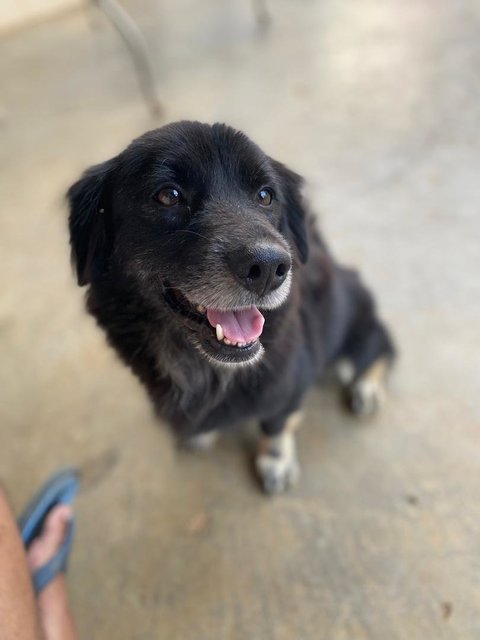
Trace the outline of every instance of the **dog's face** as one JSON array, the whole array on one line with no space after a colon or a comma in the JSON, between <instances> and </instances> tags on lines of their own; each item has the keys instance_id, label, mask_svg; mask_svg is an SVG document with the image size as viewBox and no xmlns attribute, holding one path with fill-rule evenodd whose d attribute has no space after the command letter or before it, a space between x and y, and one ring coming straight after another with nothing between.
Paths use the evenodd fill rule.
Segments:
<instances>
[{"instance_id":1,"label":"dog's face","mask_svg":"<svg viewBox=\"0 0 480 640\"><path fill-rule=\"evenodd\" d=\"M92 284L116 276L123 279L155 309L163 308L190 342L211 362L227 365L251 364L259 360L263 352L261 337L264 320L262 310L277 308L288 299L292 276L292 263L297 256L304 262L307 256L305 225L300 193L301 179L285 167L269 158L243 134L223 125L210 125L182 121L148 133L134 141L123 153L107 162L92 168L69 190L72 255L77 269L79 284Z\"/></svg>"}]
</instances>

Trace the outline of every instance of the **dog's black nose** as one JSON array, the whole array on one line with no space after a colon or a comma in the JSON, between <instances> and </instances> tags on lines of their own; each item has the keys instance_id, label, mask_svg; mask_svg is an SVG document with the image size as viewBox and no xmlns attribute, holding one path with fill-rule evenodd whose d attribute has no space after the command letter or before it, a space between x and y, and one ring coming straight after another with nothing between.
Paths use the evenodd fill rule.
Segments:
<instances>
[{"instance_id":1,"label":"dog's black nose","mask_svg":"<svg viewBox=\"0 0 480 640\"><path fill-rule=\"evenodd\" d=\"M228 256L228 263L233 273L244 287L260 295L265 295L279 287L285 280L291 267L291 258L288 252L280 246L266 245L238 250Z\"/></svg>"}]
</instances>

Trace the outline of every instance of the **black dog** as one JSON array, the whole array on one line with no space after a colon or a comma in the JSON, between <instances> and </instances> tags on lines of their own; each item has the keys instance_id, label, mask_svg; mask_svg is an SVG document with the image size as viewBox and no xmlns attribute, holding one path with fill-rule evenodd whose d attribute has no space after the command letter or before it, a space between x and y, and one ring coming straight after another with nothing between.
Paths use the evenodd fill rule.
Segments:
<instances>
[{"instance_id":1,"label":"black dog","mask_svg":"<svg viewBox=\"0 0 480 640\"><path fill-rule=\"evenodd\" d=\"M260 422L263 437L256 465L266 491L282 491L298 477L293 430L305 391L332 365L342 361L343 382L349 390L352 410L367 414L376 408L384 372L394 355L389 334L376 317L374 303L355 273L337 265L320 237L301 197L302 178L267 156L242 133L226 126L180 122L146 133L115 158L89 169L69 191L72 254L80 285L88 285L88 308L105 330L112 345L144 383L159 414L169 421L181 439L198 436L253 418Z\"/></svg>"}]
</instances>

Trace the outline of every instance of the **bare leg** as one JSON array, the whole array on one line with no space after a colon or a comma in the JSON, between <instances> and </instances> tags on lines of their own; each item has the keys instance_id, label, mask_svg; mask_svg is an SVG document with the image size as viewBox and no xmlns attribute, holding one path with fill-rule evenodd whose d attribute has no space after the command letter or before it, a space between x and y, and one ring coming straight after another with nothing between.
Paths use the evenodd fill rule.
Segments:
<instances>
[{"instance_id":1,"label":"bare leg","mask_svg":"<svg viewBox=\"0 0 480 640\"><path fill-rule=\"evenodd\" d=\"M38 539L31 545L27 557L14 519L4 494L0 489L0 619L2 623L0 627L0 640L75 640L76 636L69 608L64 575L59 575L40 593L36 602L31 579L31 572L41 566L55 554L65 535L68 520L71 516L71 508L67 506L60 506L52 510Z\"/></svg>"},{"instance_id":2,"label":"bare leg","mask_svg":"<svg viewBox=\"0 0 480 640\"><path fill-rule=\"evenodd\" d=\"M76 640L76 634L69 604L66 582L64 574L59 574L46 586L38 596L38 608L42 626L46 640ZM41 535L31 544L27 555L29 567L32 572L46 563L57 551L61 545L67 530L68 522L72 515L72 508L66 505L61 505L52 510L47 517Z\"/></svg>"},{"instance_id":3,"label":"bare leg","mask_svg":"<svg viewBox=\"0 0 480 640\"><path fill-rule=\"evenodd\" d=\"M0 640L44 640L34 595L30 573L24 549L15 520L2 490L0 489L0 618Z\"/></svg>"}]
</instances>

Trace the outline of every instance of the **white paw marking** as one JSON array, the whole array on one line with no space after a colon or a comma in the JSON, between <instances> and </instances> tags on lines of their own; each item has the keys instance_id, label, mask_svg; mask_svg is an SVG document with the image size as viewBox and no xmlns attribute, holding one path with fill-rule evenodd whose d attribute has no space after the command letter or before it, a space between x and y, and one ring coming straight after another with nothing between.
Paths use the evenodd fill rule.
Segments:
<instances>
[{"instance_id":1,"label":"white paw marking","mask_svg":"<svg viewBox=\"0 0 480 640\"><path fill-rule=\"evenodd\" d=\"M385 381L388 370L388 361L384 358L380 358L371 365L369 369L362 374L352 385L350 389L350 406L352 411L356 414L362 416L369 416L376 413L385 400Z\"/></svg>"},{"instance_id":2,"label":"white paw marking","mask_svg":"<svg viewBox=\"0 0 480 640\"><path fill-rule=\"evenodd\" d=\"M296 483L300 476L300 469L297 457L295 441L293 433L288 432L272 438L266 438L262 443L261 452L256 459L256 468L265 491L270 494L277 494L283 492Z\"/></svg>"},{"instance_id":3,"label":"white paw marking","mask_svg":"<svg viewBox=\"0 0 480 640\"><path fill-rule=\"evenodd\" d=\"M335 372L339 382L343 385L346 386L352 383L355 377L355 368L352 361L346 358L341 358L335 365Z\"/></svg>"},{"instance_id":4,"label":"white paw marking","mask_svg":"<svg viewBox=\"0 0 480 640\"><path fill-rule=\"evenodd\" d=\"M361 378L352 386L351 393L351 407L353 412L361 416L368 416L376 413L385 400L385 391L383 385L375 380Z\"/></svg>"}]
</instances>

